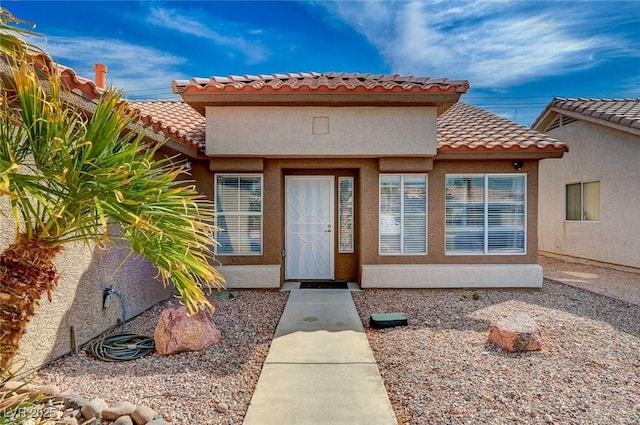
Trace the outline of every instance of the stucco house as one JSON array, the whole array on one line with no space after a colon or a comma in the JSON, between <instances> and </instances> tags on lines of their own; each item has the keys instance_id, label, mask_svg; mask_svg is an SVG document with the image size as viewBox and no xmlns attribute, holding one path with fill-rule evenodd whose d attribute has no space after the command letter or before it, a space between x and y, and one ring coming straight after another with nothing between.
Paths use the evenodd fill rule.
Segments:
<instances>
[{"instance_id":1,"label":"stucco house","mask_svg":"<svg viewBox=\"0 0 640 425\"><path fill-rule=\"evenodd\" d=\"M279 288L286 281L327 280L358 282L362 288L541 287L543 273L537 262L538 236L538 163L543 158L561 158L568 147L553 138L459 101L469 87L468 82L392 75L332 73L299 73L268 75L197 78L172 82L173 91L181 96L183 101L151 101L131 102L143 121L180 144L179 151L191 158L193 176L202 192L215 201L218 227L216 254L229 288Z\"/></svg>"},{"instance_id":2,"label":"stucco house","mask_svg":"<svg viewBox=\"0 0 640 425\"><path fill-rule=\"evenodd\" d=\"M539 198L539 247L541 254L576 261L589 261L640 272L640 164L640 99L569 99L557 98L549 103L531 127L570 145L570 152L561 159L546 159L540 163L540 187L544 189Z\"/></svg>"}]
</instances>

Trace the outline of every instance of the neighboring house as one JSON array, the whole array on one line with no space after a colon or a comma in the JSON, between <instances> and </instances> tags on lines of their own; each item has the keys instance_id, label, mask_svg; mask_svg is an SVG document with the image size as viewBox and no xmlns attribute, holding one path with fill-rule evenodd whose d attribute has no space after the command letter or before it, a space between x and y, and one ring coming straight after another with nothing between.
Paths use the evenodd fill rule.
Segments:
<instances>
[{"instance_id":1,"label":"neighboring house","mask_svg":"<svg viewBox=\"0 0 640 425\"><path fill-rule=\"evenodd\" d=\"M540 186L543 190L539 199L540 220L539 233L539 249L541 254L581 261L586 260L640 270L640 99L569 99L555 98L545 109L532 126L536 130L546 133L570 145L570 152L563 159L542 160L540 167Z\"/></svg>"},{"instance_id":2,"label":"neighboring house","mask_svg":"<svg viewBox=\"0 0 640 425\"><path fill-rule=\"evenodd\" d=\"M81 242L66 245L54 261L60 276L59 284L52 293L52 302L42 300L21 341L18 356L26 359L26 369L37 368L69 352L74 348L83 344L116 326L122 311L118 300L109 309L103 308L103 296L105 288L112 286L122 294L126 303L127 317L130 318L146 310L155 304L172 296L173 288L165 288L160 280L154 279L158 272L147 260L132 254L116 274L119 264L128 256L129 250L113 247L103 251ZM103 91L95 82L78 76L71 68L57 67L66 88L64 96L85 113L93 113L96 100ZM0 252L15 240L15 229L9 202L6 197L0 197ZM164 139L165 135L148 129L147 133L150 143ZM10 70L0 59L0 82L4 81ZM42 61L51 61L43 56ZM5 85L3 91L11 87Z\"/></svg>"},{"instance_id":3,"label":"neighboring house","mask_svg":"<svg viewBox=\"0 0 640 425\"><path fill-rule=\"evenodd\" d=\"M326 73L304 73L202 78L172 82L173 89L184 101L132 102L144 121L182 144L182 153L191 156L193 177L201 191L215 201L219 228L216 251L228 287L278 288L286 281L317 280L357 281L363 288L379 287L410 288L455 287L541 287L543 273L537 262L538 162L545 158L560 158L568 148L560 141L458 101L468 89L467 81L364 74Z\"/></svg>"}]
</instances>

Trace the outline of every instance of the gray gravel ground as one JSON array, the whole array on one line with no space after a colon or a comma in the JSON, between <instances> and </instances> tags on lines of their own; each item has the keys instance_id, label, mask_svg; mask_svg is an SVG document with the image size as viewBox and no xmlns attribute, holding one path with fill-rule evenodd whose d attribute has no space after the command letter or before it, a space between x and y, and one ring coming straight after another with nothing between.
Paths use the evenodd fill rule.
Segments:
<instances>
[{"instance_id":1,"label":"gray gravel ground","mask_svg":"<svg viewBox=\"0 0 640 425\"><path fill-rule=\"evenodd\" d=\"M119 363L108 363L96 360L88 354L68 355L38 372L35 384L55 384L63 390L73 391L85 398L102 397L110 404L123 400L127 400L137 405L146 405L171 418L175 424L241 424L256 384L276 327L287 299L288 294L271 291L237 291L240 297L229 300L212 299L216 309L213 321L222 334L222 342L202 352L184 353L171 356L160 357L155 354L134 361ZM152 335L161 312L165 308L178 305L175 300L161 303L126 324L127 330L143 334ZM227 403L230 411L219 414L215 409L216 403Z\"/></svg>"},{"instance_id":2,"label":"gray gravel ground","mask_svg":"<svg viewBox=\"0 0 640 425\"><path fill-rule=\"evenodd\" d=\"M640 307L545 279L542 291L477 290L369 290L352 294L361 318L366 325L370 313L399 311L407 314L410 326L383 330L367 329L367 334L400 424L640 424ZM540 326L544 345L541 352L510 354L487 344L487 336L492 324L514 312L527 312Z\"/></svg>"}]
</instances>

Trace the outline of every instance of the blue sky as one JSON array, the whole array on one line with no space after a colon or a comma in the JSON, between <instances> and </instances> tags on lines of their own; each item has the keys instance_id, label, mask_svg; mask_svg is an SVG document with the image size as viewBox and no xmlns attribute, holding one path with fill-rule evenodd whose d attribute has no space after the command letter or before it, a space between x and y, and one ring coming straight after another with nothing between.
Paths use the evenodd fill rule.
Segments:
<instances>
[{"instance_id":1,"label":"blue sky","mask_svg":"<svg viewBox=\"0 0 640 425\"><path fill-rule=\"evenodd\" d=\"M61 63L74 68L81 75L93 78L92 63L104 62L109 66L108 80L130 99L174 97L169 86L172 80L217 75L340 71L414 75L469 80L472 88L462 100L529 126L553 97L640 97L640 1L457 1L453 0L413 1L262 1L258 2L240 1L59 1L3 0L3 5L18 17L36 24L36 30L47 38L35 41Z\"/></svg>"}]
</instances>

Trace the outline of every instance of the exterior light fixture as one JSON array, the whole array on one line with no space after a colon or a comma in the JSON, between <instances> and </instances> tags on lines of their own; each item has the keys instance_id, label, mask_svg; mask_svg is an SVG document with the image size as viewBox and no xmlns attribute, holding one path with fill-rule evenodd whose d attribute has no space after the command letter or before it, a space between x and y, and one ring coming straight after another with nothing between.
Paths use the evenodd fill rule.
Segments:
<instances>
[{"instance_id":1,"label":"exterior light fixture","mask_svg":"<svg viewBox=\"0 0 640 425\"><path fill-rule=\"evenodd\" d=\"M513 163L514 168L517 170L521 170L523 168L524 164L522 161L517 161Z\"/></svg>"}]
</instances>

